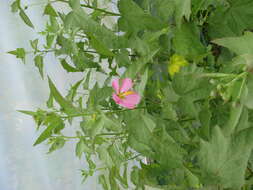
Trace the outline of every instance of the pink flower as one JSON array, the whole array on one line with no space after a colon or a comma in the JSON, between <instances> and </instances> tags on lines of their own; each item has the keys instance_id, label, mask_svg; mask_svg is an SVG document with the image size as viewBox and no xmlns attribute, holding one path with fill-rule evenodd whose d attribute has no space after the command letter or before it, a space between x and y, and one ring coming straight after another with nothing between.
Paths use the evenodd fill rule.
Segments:
<instances>
[{"instance_id":1,"label":"pink flower","mask_svg":"<svg viewBox=\"0 0 253 190\"><path fill-rule=\"evenodd\" d=\"M112 97L115 102L123 107L127 108L132 109L139 103L141 98L139 94L134 91L131 90L131 89L133 85L132 81L130 78L126 78L122 80L122 83L120 87L119 80L120 79L114 79L112 83L112 87L114 88L115 92L116 93L113 93Z\"/></svg>"}]
</instances>

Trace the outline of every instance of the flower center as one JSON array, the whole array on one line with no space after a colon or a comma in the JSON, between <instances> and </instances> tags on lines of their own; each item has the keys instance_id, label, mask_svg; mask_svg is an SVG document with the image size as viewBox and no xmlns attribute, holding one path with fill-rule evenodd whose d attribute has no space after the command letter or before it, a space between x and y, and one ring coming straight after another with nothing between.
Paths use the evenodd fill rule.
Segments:
<instances>
[{"instance_id":1,"label":"flower center","mask_svg":"<svg viewBox=\"0 0 253 190\"><path fill-rule=\"evenodd\" d=\"M125 92L119 93L118 96L120 99L125 99L126 96L136 93L133 91L127 91Z\"/></svg>"}]
</instances>

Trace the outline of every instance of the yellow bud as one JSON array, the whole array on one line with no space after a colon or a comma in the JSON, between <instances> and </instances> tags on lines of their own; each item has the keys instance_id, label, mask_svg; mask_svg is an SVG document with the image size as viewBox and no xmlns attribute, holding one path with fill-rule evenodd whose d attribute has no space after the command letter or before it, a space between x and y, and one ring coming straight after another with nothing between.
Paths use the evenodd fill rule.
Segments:
<instances>
[{"instance_id":1,"label":"yellow bud","mask_svg":"<svg viewBox=\"0 0 253 190\"><path fill-rule=\"evenodd\" d=\"M176 54L175 54L170 58L170 62L168 67L168 71L171 77L172 77L176 74L175 73L179 72L181 67L189 65L188 64L187 60L184 59L184 57Z\"/></svg>"}]
</instances>

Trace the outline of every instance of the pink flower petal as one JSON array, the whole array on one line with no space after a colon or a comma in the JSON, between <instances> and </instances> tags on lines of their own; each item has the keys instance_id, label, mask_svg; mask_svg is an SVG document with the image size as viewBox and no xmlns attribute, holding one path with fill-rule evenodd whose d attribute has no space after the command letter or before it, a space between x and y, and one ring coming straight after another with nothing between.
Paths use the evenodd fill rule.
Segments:
<instances>
[{"instance_id":1,"label":"pink flower petal","mask_svg":"<svg viewBox=\"0 0 253 190\"><path fill-rule=\"evenodd\" d=\"M133 84L132 81L133 80L129 78L125 78L124 80L123 78L122 84L120 88L120 92L123 93L121 92L125 92L132 88Z\"/></svg>"},{"instance_id":2,"label":"pink flower petal","mask_svg":"<svg viewBox=\"0 0 253 190\"><path fill-rule=\"evenodd\" d=\"M120 104L121 100L114 92L112 96L112 97L115 102L115 103Z\"/></svg>"},{"instance_id":3,"label":"pink flower petal","mask_svg":"<svg viewBox=\"0 0 253 190\"><path fill-rule=\"evenodd\" d=\"M130 109L134 109L136 105L124 103L119 104L123 107Z\"/></svg>"},{"instance_id":4,"label":"pink flower petal","mask_svg":"<svg viewBox=\"0 0 253 190\"><path fill-rule=\"evenodd\" d=\"M141 99L140 95L136 93L132 94L125 96L125 98L121 100L120 104L124 107L130 108L130 109L134 108L138 103L139 105L139 103Z\"/></svg>"},{"instance_id":5,"label":"pink flower petal","mask_svg":"<svg viewBox=\"0 0 253 190\"><path fill-rule=\"evenodd\" d=\"M112 81L112 86L114 90L115 90L118 95L119 92L119 88L120 90L119 85L119 79L117 78Z\"/></svg>"}]
</instances>

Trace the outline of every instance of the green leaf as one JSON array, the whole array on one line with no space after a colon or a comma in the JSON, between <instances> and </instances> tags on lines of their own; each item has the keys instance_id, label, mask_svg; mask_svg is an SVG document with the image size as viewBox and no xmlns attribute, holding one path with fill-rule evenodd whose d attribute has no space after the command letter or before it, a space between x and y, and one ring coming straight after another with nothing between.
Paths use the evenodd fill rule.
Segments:
<instances>
[{"instance_id":1,"label":"green leaf","mask_svg":"<svg viewBox=\"0 0 253 190\"><path fill-rule=\"evenodd\" d=\"M184 17L188 20L189 20L191 13L191 0L173 0L175 4L175 16L176 22L180 27L182 19Z\"/></svg>"},{"instance_id":2,"label":"green leaf","mask_svg":"<svg viewBox=\"0 0 253 190\"><path fill-rule=\"evenodd\" d=\"M24 22L25 24L32 28L34 28L34 26L29 18L24 11L24 10L21 9L19 13L19 14L21 18Z\"/></svg>"},{"instance_id":3,"label":"green leaf","mask_svg":"<svg viewBox=\"0 0 253 190\"><path fill-rule=\"evenodd\" d=\"M125 160L123 155L119 150L118 148L115 144L110 146L109 145L108 150L107 148L109 154L112 159L113 162L116 167L120 167L120 166L124 161Z\"/></svg>"},{"instance_id":4,"label":"green leaf","mask_svg":"<svg viewBox=\"0 0 253 190\"><path fill-rule=\"evenodd\" d=\"M189 169L185 168L186 176L187 181L189 186L193 188L199 188L200 186L200 182L197 176L192 173Z\"/></svg>"},{"instance_id":5,"label":"green leaf","mask_svg":"<svg viewBox=\"0 0 253 190\"><path fill-rule=\"evenodd\" d=\"M44 64L43 63L43 57L39 55L37 55L34 59L35 65L39 70L41 77L44 78L43 69Z\"/></svg>"},{"instance_id":6,"label":"green leaf","mask_svg":"<svg viewBox=\"0 0 253 190\"><path fill-rule=\"evenodd\" d=\"M75 153L76 151L76 155L80 160L82 155L84 153L91 153L91 149L87 146L86 142L82 139L81 138L77 144L76 143L76 148Z\"/></svg>"},{"instance_id":7,"label":"green leaf","mask_svg":"<svg viewBox=\"0 0 253 190\"><path fill-rule=\"evenodd\" d=\"M53 113L50 114L46 117L43 124L48 126L47 127L44 131L43 131L34 144L34 146L35 146L41 143L49 138L53 133L57 133L64 128L64 123L61 118L57 115Z\"/></svg>"},{"instance_id":8,"label":"green leaf","mask_svg":"<svg viewBox=\"0 0 253 190\"><path fill-rule=\"evenodd\" d=\"M54 35L47 35L46 38L47 47L45 48L49 48L47 49L51 48L52 45L54 41L55 37Z\"/></svg>"},{"instance_id":9,"label":"green leaf","mask_svg":"<svg viewBox=\"0 0 253 190\"><path fill-rule=\"evenodd\" d=\"M64 98L63 97L56 88L55 86L49 77L48 78L49 83L50 91L52 94L57 103L62 107L64 112L70 115L73 114L80 113L80 111L79 111L68 101Z\"/></svg>"},{"instance_id":10,"label":"green leaf","mask_svg":"<svg viewBox=\"0 0 253 190\"><path fill-rule=\"evenodd\" d=\"M253 14L252 10L253 6L253 2L249 0L230 0L228 6L224 6L224 4L222 4L216 8L216 9L211 15L208 20L208 32L212 39L217 38L226 37L237 36L242 34L242 32L248 29L250 30L253 26L253 22L251 18L252 18Z\"/></svg>"},{"instance_id":11,"label":"green leaf","mask_svg":"<svg viewBox=\"0 0 253 190\"><path fill-rule=\"evenodd\" d=\"M51 125L49 126L48 126L46 130L43 131L34 144L34 146L35 146L41 143L50 137L51 137L52 133L56 126L55 125Z\"/></svg>"},{"instance_id":12,"label":"green leaf","mask_svg":"<svg viewBox=\"0 0 253 190\"><path fill-rule=\"evenodd\" d=\"M58 137L55 138L54 137L51 143L52 143L52 144L49 149L48 154L58 149L62 148L65 144L65 142L66 142L64 138Z\"/></svg>"},{"instance_id":13,"label":"green leaf","mask_svg":"<svg viewBox=\"0 0 253 190\"><path fill-rule=\"evenodd\" d=\"M201 125L201 127L200 132L203 137L208 140L210 137L210 123L212 114L209 109L209 107L205 106L199 113L199 118Z\"/></svg>"},{"instance_id":14,"label":"green leaf","mask_svg":"<svg viewBox=\"0 0 253 190\"><path fill-rule=\"evenodd\" d=\"M172 86L175 91L178 95L182 95L186 94L192 90L197 87L197 82L198 84L196 73L181 72L176 74L175 74L174 78L173 76Z\"/></svg>"},{"instance_id":15,"label":"green leaf","mask_svg":"<svg viewBox=\"0 0 253 190\"><path fill-rule=\"evenodd\" d=\"M118 7L121 14L122 15L118 21L119 27L121 30L126 31L130 31L135 33L141 30L147 29L150 30L160 30L165 27L165 24L158 19L152 16L148 13L143 10L132 0L120 0L118 4Z\"/></svg>"},{"instance_id":16,"label":"green leaf","mask_svg":"<svg viewBox=\"0 0 253 190\"><path fill-rule=\"evenodd\" d=\"M76 9L80 8L80 0L69 0L69 4L72 9Z\"/></svg>"},{"instance_id":17,"label":"green leaf","mask_svg":"<svg viewBox=\"0 0 253 190\"><path fill-rule=\"evenodd\" d=\"M20 0L18 0L14 1L11 5L11 10L13 13L18 12L18 11L21 7L20 6Z\"/></svg>"},{"instance_id":18,"label":"green leaf","mask_svg":"<svg viewBox=\"0 0 253 190\"><path fill-rule=\"evenodd\" d=\"M147 115L139 115L134 118L132 118L129 122L128 120L129 136L129 140L128 138L129 144L130 146L137 151L147 156L153 155L152 154L150 144L152 137L152 132L154 129L155 128L155 124L153 120Z\"/></svg>"},{"instance_id":19,"label":"green leaf","mask_svg":"<svg viewBox=\"0 0 253 190\"><path fill-rule=\"evenodd\" d=\"M160 126L158 130L157 128L154 134L153 134L152 138L149 143L152 148L153 153L156 156L150 157L158 161L156 162L159 163L162 167L170 169L179 168L181 168L183 164L183 158L186 153L185 151L178 142L173 139L169 134L166 129L165 126Z\"/></svg>"},{"instance_id":20,"label":"green leaf","mask_svg":"<svg viewBox=\"0 0 253 190\"><path fill-rule=\"evenodd\" d=\"M206 183L215 185L220 184L224 188L240 188L244 183L244 177L247 164L252 148L253 143L251 142L252 136L252 132L253 128L249 128L241 131L233 138L225 137L219 127L215 127L213 130L212 138L210 142L201 141L200 148L199 157L199 161L203 180Z\"/></svg>"},{"instance_id":21,"label":"green leaf","mask_svg":"<svg viewBox=\"0 0 253 190\"><path fill-rule=\"evenodd\" d=\"M38 48L38 44L39 40L37 39L33 40L30 41L31 46L35 51L36 52Z\"/></svg>"},{"instance_id":22,"label":"green leaf","mask_svg":"<svg viewBox=\"0 0 253 190\"><path fill-rule=\"evenodd\" d=\"M221 46L223 46L227 48L238 55L242 55L247 54L253 55L253 33L251 32L245 32L245 34L241 36L237 37L229 37L213 40L213 42Z\"/></svg>"},{"instance_id":23,"label":"green leaf","mask_svg":"<svg viewBox=\"0 0 253 190\"><path fill-rule=\"evenodd\" d=\"M155 6L156 13L159 18L166 22L171 18L172 18L173 15L175 11L175 7L174 0L157 0L151 3L154 3L154 8Z\"/></svg>"},{"instance_id":24,"label":"green leaf","mask_svg":"<svg viewBox=\"0 0 253 190\"><path fill-rule=\"evenodd\" d=\"M202 59L205 54L206 54L206 50L204 46L200 41L200 33L198 28L194 23L190 22L189 23L183 22L185 23L182 23L181 27L176 29L175 33L175 37L173 39L173 45L176 53L187 58L191 60L198 60Z\"/></svg>"},{"instance_id":25,"label":"green leaf","mask_svg":"<svg viewBox=\"0 0 253 190\"><path fill-rule=\"evenodd\" d=\"M54 16L52 17L57 17L58 16L57 13L54 9L50 3L48 4L47 4L44 10L44 14L47 15Z\"/></svg>"},{"instance_id":26,"label":"green leaf","mask_svg":"<svg viewBox=\"0 0 253 190\"><path fill-rule=\"evenodd\" d=\"M37 114L37 112L30 111L24 110L18 110L18 112L20 112L24 114L26 114L32 116L36 116Z\"/></svg>"},{"instance_id":27,"label":"green leaf","mask_svg":"<svg viewBox=\"0 0 253 190\"><path fill-rule=\"evenodd\" d=\"M102 185L104 190L109 190L107 181L105 175L100 175L98 179L99 180L99 184L101 184Z\"/></svg>"},{"instance_id":28,"label":"green leaf","mask_svg":"<svg viewBox=\"0 0 253 190\"><path fill-rule=\"evenodd\" d=\"M64 21L65 27L68 28L81 28L82 31L88 36L93 35L98 41L109 49L123 48L126 47L127 42L125 38L122 36L115 35L113 32L104 26L102 26L98 23L92 19L81 9L75 9L74 11L69 13L66 17Z\"/></svg>"},{"instance_id":29,"label":"green leaf","mask_svg":"<svg viewBox=\"0 0 253 190\"><path fill-rule=\"evenodd\" d=\"M67 96L68 99L73 102L77 92L77 90L83 81L85 79L82 79L80 80L73 85L69 91L68 95Z\"/></svg>"},{"instance_id":30,"label":"green leaf","mask_svg":"<svg viewBox=\"0 0 253 190\"><path fill-rule=\"evenodd\" d=\"M68 64L66 60L65 59L61 59L60 62L63 68L68 72L81 72L79 70L75 68Z\"/></svg>"},{"instance_id":31,"label":"green leaf","mask_svg":"<svg viewBox=\"0 0 253 190\"><path fill-rule=\"evenodd\" d=\"M16 56L16 58L19 58L23 60L23 62L24 62L26 54L25 49L23 48L17 48L17 49L13 51L9 51L8 53Z\"/></svg>"},{"instance_id":32,"label":"green leaf","mask_svg":"<svg viewBox=\"0 0 253 190\"><path fill-rule=\"evenodd\" d=\"M243 104L236 104L231 106L229 119L223 129L223 131L225 135L226 136L227 136L231 135L234 131L239 121L240 117L242 113L243 108Z\"/></svg>"},{"instance_id":33,"label":"green leaf","mask_svg":"<svg viewBox=\"0 0 253 190\"><path fill-rule=\"evenodd\" d=\"M247 108L252 109L253 109L253 76L250 74L248 77L247 85L248 93L247 97L245 98L244 103L247 107Z\"/></svg>"},{"instance_id":34,"label":"green leaf","mask_svg":"<svg viewBox=\"0 0 253 190\"><path fill-rule=\"evenodd\" d=\"M52 108L53 106L53 96L51 92L49 96L49 97L46 103L48 108Z\"/></svg>"},{"instance_id":35,"label":"green leaf","mask_svg":"<svg viewBox=\"0 0 253 190\"><path fill-rule=\"evenodd\" d=\"M93 48L99 53L102 55L110 57L113 57L114 55L114 53L113 53L102 43L97 39L96 38L94 35L90 34L89 35L90 39L90 43Z\"/></svg>"},{"instance_id":36,"label":"green leaf","mask_svg":"<svg viewBox=\"0 0 253 190\"><path fill-rule=\"evenodd\" d=\"M102 145L97 148L97 153L98 151L99 159L107 166L105 167L112 168L114 164L111 157L110 156L107 150L107 148L104 144Z\"/></svg>"}]
</instances>

